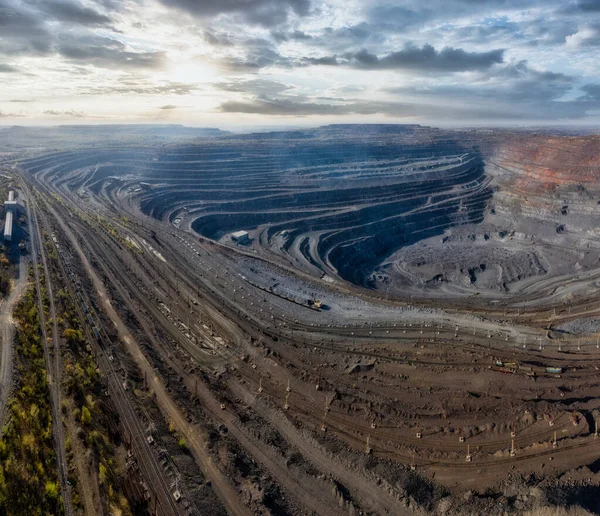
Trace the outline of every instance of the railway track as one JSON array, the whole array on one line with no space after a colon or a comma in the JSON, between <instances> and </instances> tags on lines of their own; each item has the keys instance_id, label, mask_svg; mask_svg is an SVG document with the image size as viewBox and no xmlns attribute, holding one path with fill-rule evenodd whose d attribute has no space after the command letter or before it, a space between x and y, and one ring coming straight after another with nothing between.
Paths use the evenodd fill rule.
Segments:
<instances>
[{"instance_id":1,"label":"railway track","mask_svg":"<svg viewBox=\"0 0 600 516\"><path fill-rule=\"evenodd\" d=\"M553 430L560 430L568 424L568 421L557 426L552 430L544 431L533 434L521 434L514 440L519 443L529 440L533 440L541 438L546 438L552 435ZM443 365L451 367L458 365L454 363L436 362L427 362L416 360L413 361L416 363L428 363L431 365L438 366ZM507 441L481 445L482 449L492 448L493 450L496 445L503 445L510 444L512 440L508 439ZM404 444L415 445L419 444L423 445L423 441L412 440L411 442L407 442ZM455 445L450 444L449 446L458 449L464 448L464 445L455 444ZM375 358L387 358L379 354L375 354L371 355ZM438 344L442 345L445 343L442 338L438 338ZM470 361L469 363L462 363L463 366L471 366L475 365ZM342 349L338 349L333 351L346 352ZM452 345L453 341L449 341L445 344ZM443 446L448 443L439 443L439 446ZM314 346L314 344L307 344L307 346ZM510 356L510 351L505 353ZM282 337L280 332L278 337ZM383 437L393 437L388 435ZM462 347L467 348L466 344ZM541 371L543 368L537 368ZM359 429L360 431L364 431L364 429ZM292 338L289 342L293 342ZM476 446L480 446L479 442Z\"/></svg>"},{"instance_id":2,"label":"railway track","mask_svg":"<svg viewBox=\"0 0 600 516\"><path fill-rule=\"evenodd\" d=\"M385 459L393 459L408 464L414 464L438 468L455 468L475 470L485 466L490 467L507 464L529 461L535 458L551 455L556 455L587 447L600 447L600 440L594 435L570 435L566 438L576 438L585 441L567 445L563 444L549 450L541 450L523 453L522 449L514 456L496 458L492 460L485 460L477 459L478 453L485 452L489 455L495 452L508 450L513 441L509 438L502 449L488 449L479 443L471 443L467 440L463 443L457 444L449 443L443 448L451 453L463 452L466 457L467 445L471 446L473 460L469 462L462 460L451 461L435 460L429 460L421 458L416 448L429 449L422 440L413 440L407 439L392 441L392 446L385 447L376 444L384 440L388 443L390 437L378 433L376 429L365 428L355 424L348 424L348 420L332 419L327 418L325 424L328 433L339 436L354 444L354 448L365 450L367 435L370 439L369 443L370 453ZM311 408L298 404L298 398L292 398L289 410L313 421L316 432L322 423L315 416L315 411ZM416 451L403 453L398 451L397 446L414 447ZM529 446L539 443L539 437L544 437L547 432L540 432ZM550 444L554 429L551 429L549 439L542 439ZM515 443L524 444L515 438ZM355 434L348 430L353 429ZM565 439L559 439L559 443Z\"/></svg>"},{"instance_id":3,"label":"railway track","mask_svg":"<svg viewBox=\"0 0 600 516\"><path fill-rule=\"evenodd\" d=\"M490 333L479 328L477 337L469 338L471 344L476 344L481 347L485 346L478 341L484 341L486 347L506 357L510 356L510 354L519 353L523 343L516 341L509 343L498 334L504 332L507 336L511 331L509 326L497 328L493 333L492 338L483 339L479 333ZM348 328L320 326L319 330L320 333L350 337L352 332L354 337L358 337L362 335L366 336L367 332L383 331L385 329L389 332L396 332L400 329L395 326L378 325L377 330L373 327L367 328L362 327ZM540 335L544 338L542 340L546 349L549 345L560 349L560 346L575 349L575 339L558 341L547 341L546 332L540 333L541 329L538 334L532 333L529 337L528 347L529 358ZM283 319L275 315L275 318L281 323L285 324L289 330L310 332L311 334L315 334L315 328L310 325L301 322ZM577 345L577 349L585 351L593 350L598 348L598 342L587 342ZM467 338L469 337L470 327L465 327L464 323L457 322L450 324L446 326L459 326L461 334ZM448 328L442 328L442 332L446 332L450 337L453 332ZM571 355L570 359L574 364L577 360L577 356ZM250 316L256 321L263 325L255 316ZM455 316L461 313L453 310L452 313ZM268 295L271 294L263 289L258 289ZM589 361L589 357L586 356L581 358ZM182 264L180 268L184 269L187 267ZM502 324L507 324L511 322L507 320ZM456 345L456 339L453 339L453 345ZM204 281L201 276L197 281ZM419 325L414 324L413 330ZM507 349L512 345L512 350ZM413 336L419 338L419 334ZM211 253L207 249L206 253ZM249 316L250 312L245 312ZM450 311L447 316L451 316ZM562 360L559 356L557 360ZM174 274L178 274L175 270ZM513 340L517 337L513 336Z\"/></svg>"},{"instance_id":4,"label":"railway track","mask_svg":"<svg viewBox=\"0 0 600 516\"><path fill-rule=\"evenodd\" d=\"M27 187L22 185L27 195L26 205L27 215L30 231L35 280L38 297L38 306L40 323L46 367L49 374L48 378L53 421L52 429L54 437L57 465L57 471L62 493L63 508L66 516L72 516L74 513L71 488L68 481L68 469L66 458L64 430L60 410L61 391L60 393L61 374L60 370L61 356L56 319L56 315L51 284L52 280L49 274L42 236L39 227L37 215L37 207ZM54 346L53 352L54 360L52 360L48 345L49 338L47 332L39 269L38 250L41 258L48 295L50 299L50 314L52 321L52 339Z\"/></svg>"},{"instance_id":5,"label":"railway track","mask_svg":"<svg viewBox=\"0 0 600 516\"><path fill-rule=\"evenodd\" d=\"M236 250L217 244L207 244L200 238L203 255L196 265L192 265L192 260L177 249L176 239L170 235L172 228L160 228L158 224L146 226L134 219L122 224L116 217L114 222L124 235L135 237L142 233L148 239L154 230L167 247L172 244L173 250L167 264L160 264L158 259L150 254L141 258L133 257L143 269L155 267L163 272L161 282L170 280L178 283L178 293L187 298L202 293L203 302L227 318L236 320L237 329L231 330L232 340L240 342L245 335L264 336L287 345L312 347L338 354L348 354L430 367L465 368L488 368L489 363L461 361L451 362L421 357L395 356L386 351L349 349L349 344L339 344L353 336L363 345L367 339L379 346L392 346L394 341L403 342L419 340L418 326L338 327L313 327L284 316L285 311L262 316L246 307L267 291L253 285L261 292L244 303L227 300L233 288L211 274L210 267L217 269L240 255L262 260L251 253ZM374 428L345 419L343 415L330 411L326 418L328 431L342 436L359 448L364 447L364 436L371 435L373 454L385 458L396 458L407 464L415 459L407 454L401 454L394 446L448 451L452 454L461 454L469 444L474 447L474 454L506 450L513 440L505 438L484 442L468 439L463 443L451 443L433 439L424 433L422 439L399 436L381 424ZM449 323L448 328L438 329L434 341L424 344L428 347L436 346L432 354L441 353L444 346L464 353L471 351L510 360L517 356L523 361L554 361L548 365L560 365L565 368L586 366L585 370L576 372L580 376L592 377L599 360L595 353L588 353L584 356L564 355L553 349L538 352L531 349L535 343L529 336L529 351L522 351L514 344L511 350L501 334L486 338L482 330L470 340L467 325L460 325L463 343L454 338ZM516 313L510 313L506 305L493 308L485 306L472 307L470 303L456 303L448 310L449 303L416 299L405 300L379 299L358 289L334 285L334 289L386 306L411 306L440 308L457 317L474 313L483 316L482 323L499 328L516 323L521 325L530 324L529 335L537 335L549 321L549 312L554 306L522 309L512 308ZM157 307L156 299L151 299L139 286L140 280L126 270L114 266L109 268L112 283L123 285L119 293L125 300L127 293L138 299L148 315L164 328L171 328L169 334L189 355L201 361L196 343L182 338L182 332L171 323ZM94 253L104 264L126 260L126 251L99 226L88 228L81 222L74 221L72 227L82 241L91 234L100 234L102 240L88 241ZM290 413L314 423L317 430L323 413L311 401L292 391L290 395ZM569 425L568 417L562 415L549 430L528 432L521 430L514 439L520 448L550 439L554 431L561 431ZM460 460L452 461L420 462L437 467L475 468L523 461L520 451L517 457L487 461L475 457L472 463L466 464ZM576 316L580 311L588 314L593 302L558 309L554 321L564 320L566 316ZM562 446L549 452L559 454L595 444L586 437L578 437L586 442ZM282 386L264 384L265 393L283 404ZM242 375L248 383L258 385L257 376L246 369ZM527 459L546 456L546 450L526 454ZM539 375L545 375L545 368L535 364L532 369ZM301 342L300 335L310 336L308 342ZM221 253L227 255L227 262L219 258ZM324 344L331 338L332 346ZM117 218L119 211L113 206ZM568 371L565 378L572 378Z\"/></svg>"},{"instance_id":6,"label":"railway track","mask_svg":"<svg viewBox=\"0 0 600 516\"><path fill-rule=\"evenodd\" d=\"M507 437L499 439L487 439L484 443L476 434L466 438L464 443L456 442L435 440L431 439L432 435L423 430L421 438L411 438L401 434L400 431L393 432L379 420L373 429L366 421L364 425L355 422L329 407L325 413L323 408L318 407L304 395L293 390L289 392L289 396L284 395L285 389L283 385L273 383L263 377L259 376L251 369L240 364L236 371L248 382L256 386L257 390L260 384L263 390L261 394L266 395L275 400L282 407L287 398L290 414L299 409L305 416L310 416L314 423L316 429L325 420L328 427L332 421L337 423L336 428L350 428L360 435L370 435L399 445L410 446L428 449L451 450L462 450L469 444L478 450L492 453L506 449L513 441L518 444L533 444L541 440L547 440L551 438L554 432L559 432L568 427L571 421L563 412L548 429L528 433L526 427L517 432L515 437ZM417 430L420 426L414 425Z\"/></svg>"},{"instance_id":7,"label":"railway track","mask_svg":"<svg viewBox=\"0 0 600 516\"><path fill-rule=\"evenodd\" d=\"M213 487L231 514L240 515L248 514L247 510L222 474L209 458L199 434L188 424L178 408L167 393L164 386L160 381L151 365L143 355L141 349L137 348L137 344L133 345L133 336L127 336L132 356L142 371L148 371L148 377L152 379L150 388L157 393L157 400L163 400L159 405L165 416L176 421L180 431L186 438L189 447L206 477L212 480ZM76 237L57 213L46 203L46 208L54 216L63 232L80 255L82 260L87 260L82 250L78 248ZM91 265L87 262L86 268L91 275ZM97 276L94 280L95 284L101 282ZM112 317L119 318L115 311Z\"/></svg>"},{"instance_id":8,"label":"railway track","mask_svg":"<svg viewBox=\"0 0 600 516\"><path fill-rule=\"evenodd\" d=\"M506 313L506 308L496 310L495 308L468 307L470 308L463 308L470 313L480 313L485 314L490 317L497 316L505 319L505 324L509 323L514 320L520 324L531 323L533 319L524 317L529 313L525 310L517 312L520 315ZM262 259L248 252L238 249L233 250L230 248L218 243L211 243L211 246L216 246L221 249L230 254L237 254L250 256L254 259ZM548 313L553 307L549 307L547 310L544 308L530 312L540 314L539 322L546 326L549 320ZM418 301L411 300L410 304L403 301L396 302L382 298L377 300L378 303L382 303L386 305L391 303L400 306L405 306L409 304L412 306L420 306ZM362 292L355 292L354 286L343 290L362 298L366 295ZM461 308L455 303L451 312L456 315L461 315ZM422 306L436 306L435 300L423 301ZM123 231L127 232L127 227L123 225L117 220L114 221ZM572 319L580 317L582 314L573 312L568 315ZM143 228L141 224L133 220L128 223L134 225L138 228ZM562 307L555 313L560 317L561 311L568 312L566 307ZM165 231L163 231L163 237L171 236ZM506 347L506 344L498 343L498 347ZM588 343L583 346L585 348L593 347ZM582 315L589 315L593 312L586 312ZM339 290L338 285L331 287ZM326 327L322 329L326 332L329 331ZM559 318L552 318L556 322ZM571 312L571 307L568 311Z\"/></svg>"},{"instance_id":9,"label":"railway track","mask_svg":"<svg viewBox=\"0 0 600 516\"><path fill-rule=\"evenodd\" d=\"M569 424L568 420L547 430L529 434L519 433L515 439L515 443L522 444L525 442L548 438L552 436L553 432L561 430ZM473 445L482 450L496 451L502 449L511 444L512 438L483 444L479 442L474 442ZM432 446L447 447L458 450L464 449L466 444L451 443L439 442ZM426 447L431 443L426 443L422 440L412 439L405 439L401 444ZM415 363L430 364L430 365L439 366L443 365L451 367L458 365L454 363L434 362L429 362L414 360ZM357 425L353 429L365 434L369 432L368 428L361 427ZM338 427L345 426L353 426L346 420L338 420ZM394 435L381 433L382 436L387 439L394 439ZM372 353L373 358L387 358L380 354ZM336 351L343 353L348 351L342 349L332 349ZM465 363L462 366L474 366L472 362ZM290 339L290 342L297 344L299 340ZM314 347L315 343L307 343L306 346ZM308 415L312 412L308 410L304 412ZM452 345L453 341L448 341L447 344ZM281 332L276 335L282 337ZM322 346L323 349L327 349L327 346ZM259 381L254 378L257 385ZM468 348L466 344L462 347ZM510 356L510 352L505 353ZM363 329L365 332L370 330ZM377 433L377 430L372 431Z\"/></svg>"},{"instance_id":10,"label":"railway track","mask_svg":"<svg viewBox=\"0 0 600 516\"><path fill-rule=\"evenodd\" d=\"M147 438L148 434L139 422L139 417L131 405L119 375L106 353L112 346L106 334L100 335L100 342L87 323L88 319L78 303L77 288L73 281L73 274L69 274L62 260L60 251L55 247L59 257L58 262L62 272L63 278L71 295L73 303L77 310L88 340L94 349L97 362L101 370L106 377L108 385L108 390L129 436L134 455L140 463L145 476L153 487L152 491L159 501L160 507L157 512L166 515L176 515L180 514L179 508L171 493L171 487L150 447Z\"/></svg>"},{"instance_id":11,"label":"railway track","mask_svg":"<svg viewBox=\"0 0 600 516\"><path fill-rule=\"evenodd\" d=\"M254 456L259 458L256 460L265 461L266 466L269 470L277 472L277 477L283 480L286 476L289 477L289 474L274 464L267 458L262 456L260 451L257 455L253 453ZM236 428L228 425L231 431L237 438L246 443L246 446L250 446L243 434L240 434L236 429ZM224 413L219 410L218 405L215 411L211 411L217 420L222 420ZM135 294L140 295L140 292L135 289L132 291L135 298ZM123 285L130 286L131 279L130 277L129 282L124 282ZM127 299L127 296L124 297Z\"/></svg>"}]
</instances>

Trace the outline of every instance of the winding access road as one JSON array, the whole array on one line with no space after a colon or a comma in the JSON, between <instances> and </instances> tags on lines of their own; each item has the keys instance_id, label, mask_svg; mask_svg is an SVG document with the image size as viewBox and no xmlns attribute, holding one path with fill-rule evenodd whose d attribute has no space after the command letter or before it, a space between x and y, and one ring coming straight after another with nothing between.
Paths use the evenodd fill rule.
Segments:
<instances>
[{"instance_id":1,"label":"winding access road","mask_svg":"<svg viewBox=\"0 0 600 516\"><path fill-rule=\"evenodd\" d=\"M15 282L13 288L8 297L0 301L0 331L2 338L0 354L0 423L4 421L6 407L12 386L14 369L13 362L14 340L14 322L12 316L12 311L15 305L18 301L23 293L27 284L27 272L26 267L28 260L22 254L18 266L18 277Z\"/></svg>"}]
</instances>

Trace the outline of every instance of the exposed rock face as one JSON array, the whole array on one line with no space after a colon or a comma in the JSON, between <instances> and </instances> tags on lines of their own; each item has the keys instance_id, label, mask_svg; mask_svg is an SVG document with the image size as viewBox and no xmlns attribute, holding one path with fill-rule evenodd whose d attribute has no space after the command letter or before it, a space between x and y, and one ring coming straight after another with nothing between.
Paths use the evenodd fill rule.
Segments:
<instances>
[{"instance_id":1,"label":"exposed rock face","mask_svg":"<svg viewBox=\"0 0 600 516\"><path fill-rule=\"evenodd\" d=\"M457 293L473 291L518 294L525 289L532 294L535 290L548 291L561 283L559 277L589 270L598 267L598 249L600 245L600 136L585 136L581 137L503 134L488 138L484 158L486 175L490 178L494 194L482 223L448 229L442 238L424 240L411 247L402 248L375 271L381 287L392 291L401 288L428 289L430 293Z\"/></svg>"},{"instance_id":2,"label":"exposed rock face","mask_svg":"<svg viewBox=\"0 0 600 516\"><path fill-rule=\"evenodd\" d=\"M522 191L532 193L555 193L559 187L567 187L575 185L590 186L596 190L600 189L598 182L600 175L600 136L580 136L576 137L560 136L528 136L530 137L509 138L497 146L490 159L507 172L513 172L519 175L515 184Z\"/></svg>"},{"instance_id":3,"label":"exposed rock face","mask_svg":"<svg viewBox=\"0 0 600 516\"><path fill-rule=\"evenodd\" d=\"M255 253L318 276L339 277L357 284L393 292L427 292L431 295L486 293L493 296L554 289L552 278L596 268L600 237L600 136L554 136L504 132L450 132L419 126L369 126L332 126L311 130L203 139L192 145L69 152L59 152L22 163L32 172L43 170L60 185L138 206L144 213L215 240L233 244L230 235L239 230L249 231Z\"/></svg>"},{"instance_id":4,"label":"exposed rock face","mask_svg":"<svg viewBox=\"0 0 600 516\"><path fill-rule=\"evenodd\" d=\"M203 147L202 154L190 154L199 151L190 149L180 155L176 180L167 178L165 172L175 165L168 156L159 156L150 174L169 181L168 185L141 197L141 207L147 213L159 218L188 219L195 232L217 240L239 229L250 230L261 249L295 266L318 275L337 275L356 284L375 286L371 272L395 251L460 224L481 222L492 192L485 177L483 160L478 153L441 133L417 126L392 126L380 131L333 127L308 132L286 133L253 140L249 153L246 140L234 139L219 143L219 149ZM188 179L184 190L178 184L184 177ZM192 158L193 168L188 170Z\"/></svg>"}]
</instances>

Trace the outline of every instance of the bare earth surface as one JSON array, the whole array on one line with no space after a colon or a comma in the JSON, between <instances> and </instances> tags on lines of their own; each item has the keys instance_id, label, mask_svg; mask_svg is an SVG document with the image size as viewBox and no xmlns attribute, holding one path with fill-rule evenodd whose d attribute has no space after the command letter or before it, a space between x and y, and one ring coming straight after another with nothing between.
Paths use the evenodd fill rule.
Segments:
<instances>
[{"instance_id":1,"label":"bare earth surface","mask_svg":"<svg viewBox=\"0 0 600 516\"><path fill-rule=\"evenodd\" d=\"M164 512L235 514L547 514L572 506L574 514L600 511L600 401L600 303L600 171L599 136L506 131L448 131L418 126L374 126L336 126L263 135L221 136L168 145L87 146L25 153L10 163L11 169L38 196L39 208L56 238L56 251L76 284L84 285L83 311L93 305L98 314L88 329L112 336L98 343L106 368L112 367L133 408L124 419L139 417L139 434L154 471L145 472L150 502L162 500ZM178 445L160 440L161 427Z\"/></svg>"}]
</instances>

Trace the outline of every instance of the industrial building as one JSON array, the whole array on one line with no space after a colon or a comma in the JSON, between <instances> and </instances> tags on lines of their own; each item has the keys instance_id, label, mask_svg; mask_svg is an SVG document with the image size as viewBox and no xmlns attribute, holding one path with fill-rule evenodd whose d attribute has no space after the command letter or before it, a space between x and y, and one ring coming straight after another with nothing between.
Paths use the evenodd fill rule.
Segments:
<instances>
[{"instance_id":1,"label":"industrial building","mask_svg":"<svg viewBox=\"0 0 600 516\"><path fill-rule=\"evenodd\" d=\"M4 204L5 219L4 228L4 241L8 242L12 241L13 231L14 215L17 210L17 203L14 199L14 191L10 190L8 196L8 200Z\"/></svg>"},{"instance_id":2,"label":"industrial building","mask_svg":"<svg viewBox=\"0 0 600 516\"><path fill-rule=\"evenodd\" d=\"M243 230L232 233L232 236L231 234L232 241L238 244L243 245L250 243L250 240L248 232Z\"/></svg>"}]
</instances>

